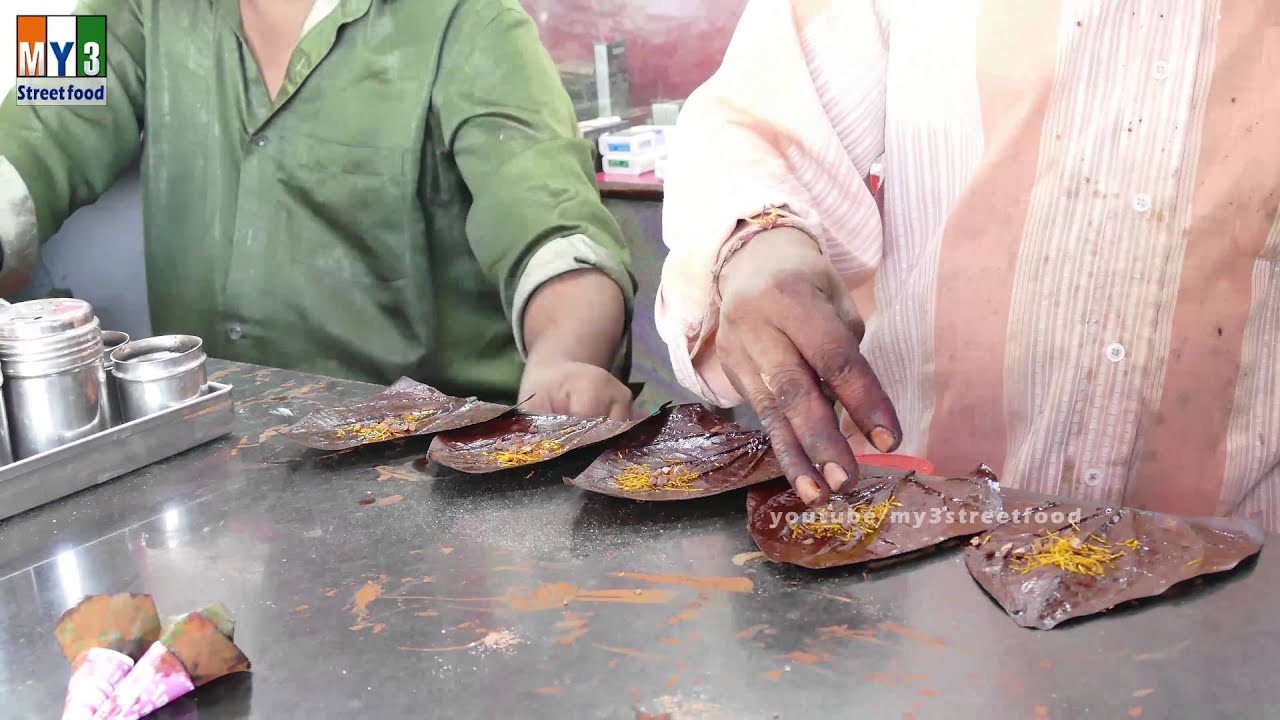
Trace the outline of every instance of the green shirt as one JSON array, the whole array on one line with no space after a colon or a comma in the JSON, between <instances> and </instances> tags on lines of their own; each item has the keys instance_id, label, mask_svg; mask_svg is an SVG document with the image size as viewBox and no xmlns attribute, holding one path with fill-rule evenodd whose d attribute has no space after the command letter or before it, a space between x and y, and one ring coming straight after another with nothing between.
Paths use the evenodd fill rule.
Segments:
<instances>
[{"instance_id":1,"label":"green shirt","mask_svg":"<svg viewBox=\"0 0 1280 720\"><path fill-rule=\"evenodd\" d=\"M523 369L518 334L524 303L538 283L575 268L596 267L616 279L630 305L634 288L621 232L598 198L588 145L577 135L571 104L530 19L514 0L319 0L292 55L278 99L271 102L242 32L238 0L81 0L78 14L107 14L107 106L18 107L12 93L0 109L0 165L20 183L0 172L0 233L7 271L19 271L74 210L96 200L141 154L149 303L155 332L199 334L212 356L385 383L405 374L453 393L511 400Z\"/></svg>"}]
</instances>

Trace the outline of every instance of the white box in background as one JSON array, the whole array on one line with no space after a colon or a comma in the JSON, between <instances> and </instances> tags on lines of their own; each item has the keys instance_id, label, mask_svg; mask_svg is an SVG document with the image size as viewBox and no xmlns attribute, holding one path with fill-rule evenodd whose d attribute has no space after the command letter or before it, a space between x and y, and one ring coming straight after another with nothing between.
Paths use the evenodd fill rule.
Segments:
<instances>
[{"instance_id":1,"label":"white box in background","mask_svg":"<svg viewBox=\"0 0 1280 720\"><path fill-rule=\"evenodd\" d=\"M604 155L602 160L603 172L610 174L631 175L639 175L654 171L657 160L656 156L651 153L638 155L628 154L612 154Z\"/></svg>"},{"instance_id":2,"label":"white box in background","mask_svg":"<svg viewBox=\"0 0 1280 720\"><path fill-rule=\"evenodd\" d=\"M638 128L630 128L622 131L606 133L599 138L599 148L602 156L613 155L640 155L653 154L657 146L657 136L651 130Z\"/></svg>"},{"instance_id":3,"label":"white box in background","mask_svg":"<svg viewBox=\"0 0 1280 720\"><path fill-rule=\"evenodd\" d=\"M655 139L655 153L659 159L667 157L671 143L671 139L676 128L672 126L650 125L648 126L639 126L632 128L632 130L652 133Z\"/></svg>"}]
</instances>

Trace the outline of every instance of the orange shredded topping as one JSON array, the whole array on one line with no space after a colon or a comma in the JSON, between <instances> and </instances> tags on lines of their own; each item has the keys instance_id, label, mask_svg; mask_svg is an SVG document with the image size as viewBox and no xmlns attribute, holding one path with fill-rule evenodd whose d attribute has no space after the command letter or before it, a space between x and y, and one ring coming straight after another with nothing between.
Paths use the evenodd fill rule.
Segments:
<instances>
[{"instance_id":1,"label":"orange shredded topping","mask_svg":"<svg viewBox=\"0 0 1280 720\"><path fill-rule=\"evenodd\" d=\"M813 512L817 515L817 520L794 523L790 527L791 538L804 534L817 539L837 538L844 542L848 542L856 538L866 538L878 532L885 522L893 508L903 506L891 495L886 501L874 504L859 503L842 511L830 510L830 504L825 508Z\"/></svg>"},{"instance_id":2,"label":"orange shredded topping","mask_svg":"<svg viewBox=\"0 0 1280 720\"><path fill-rule=\"evenodd\" d=\"M629 492L646 492L668 490L687 492L694 492L699 489L692 486L692 482L703 474L691 471L681 464L670 465L655 469L645 465L634 464L626 467L619 473L613 476L614 486L621 490Z\"/></svg>"},{"instance_id":3,"label":"orange shredded topping","mask_svg":"<svg viewBox=\"0 0 1280 720\"><path fill-rule=\"evenodd\" d=\"M484 455L503 467L513 467L542 461L548 457L559 453L563 450L563 446L555 440L544 440L535 444L527 445L509 450L487 451Z\"/></svg>"},{"instance_id":4,"label":"orange shredded topping","mask_svg":"<svg viewBox=\"0 0 1280 720\"><path fill-rule=\"evenodd\" d=\"M406 436L416 432L418 423L434 415L436 411L416 411L380 422L359 422L335 429L335 439L339 441L346 439L350 435L354 435L357 440L367 443L372 442L380 442Z\"/></svg>"},{"instance_id":5,"label":"orange shredded topping","mask_svg":"<svg viewBox=\"0 0 1280 720\"><path fill-rule=\"evenodd\" d=\"M1050 566L1073 573L1098 577L1103 576L1111 564L1117 559L1124 556L1124 552L1115 551L1109 543L1095 535L1090 534L1087 541L1081 541L1075 533L1060 536L1053 531L1032 544L1031 552L1015 551L1010 567L1023 573L1028 573L1038 568ZM1121 544L1127 547L1132 540Z\"/></svg>"}]
</instances>

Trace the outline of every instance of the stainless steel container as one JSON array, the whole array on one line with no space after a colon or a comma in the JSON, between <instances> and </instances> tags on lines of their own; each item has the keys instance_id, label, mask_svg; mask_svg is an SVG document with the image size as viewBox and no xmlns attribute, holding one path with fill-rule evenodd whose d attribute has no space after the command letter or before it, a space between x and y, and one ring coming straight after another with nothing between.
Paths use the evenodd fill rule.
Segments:
<instances>
[{"instance_id":1,"label":"stainless steel container","mask_svg":"<svg viewBox=\"0 0 1280 720\"><path fill-rule=\"evenodd\" d=\"M105 384L104 391L108 406L109 422L112 427L119 425L124 421L120 405L117 383L112 372L114 362L111 356L115 349L129 342L130 338L128 334L120 331L103 331Z\"/></svg>"},{"instance_id":2,"label":"stainless steel container","mask_svg":"<svg viewBox=\"0 0 1280 720\"><path fill-rule=\"evenodd\" d=\"M104 393L103 345L99 323L88 303L74 299L44 299L13 304L0 315L0 371L4 375L3 394L7 408L13 458L20 460L107 429L108 413Z\"/></svg>"},{"instance_id":3,"label":"stainless steel container","mask_svg":"<svg viewBox=\"0 0 1280 720\"><path fill-rule=\"evenodd\" d=\"M206 369L206 358L200 338L186 335L170 335L129 342L112 352L113 371L116 380L123 417L126 422L142 418L198 397L207 380Z\"/></svg>"},{"instance_id":4,"label":"stainless steel container","mask_svg":"<svg viewBox=\"0 0 1280 720\"><path fill-rule=\"evenodd\" d=\"M12 451L10 441L7 415L5 408L4 403L0 401L0 466L9 465L13 460ZM3 385L3 377L0 373L0 391L2 391Z\"/></svg>"}]
</instances>

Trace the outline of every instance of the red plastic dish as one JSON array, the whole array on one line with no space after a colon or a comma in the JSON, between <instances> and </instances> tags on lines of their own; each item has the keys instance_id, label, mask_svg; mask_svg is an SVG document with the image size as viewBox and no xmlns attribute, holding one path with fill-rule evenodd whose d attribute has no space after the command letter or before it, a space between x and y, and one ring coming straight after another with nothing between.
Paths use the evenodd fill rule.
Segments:
<instances>
[{"instance_id":1,"label":"red plastic dish","mask_svg":"<svg viewBox=\"0 0 1280 720\"><path fill-rule=\"evenodd\" d=\"M936 472L934 465L925 459L905 455L887 454L870 454L868 455L857 455L856 459L859 464L898 470L913 470L922 475L934 476Z\"/></svg>"}]
</instances>

